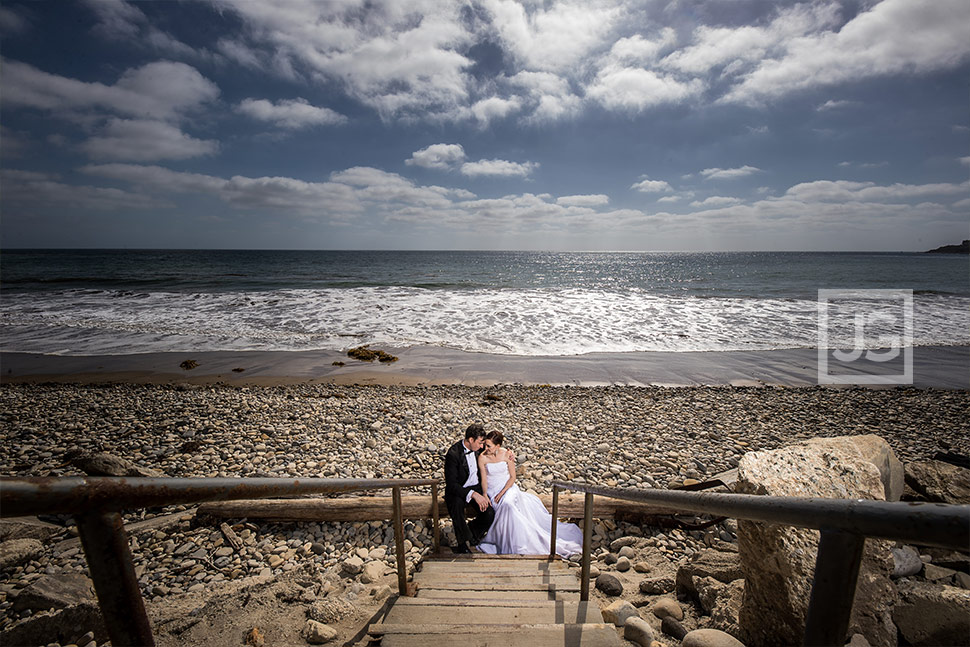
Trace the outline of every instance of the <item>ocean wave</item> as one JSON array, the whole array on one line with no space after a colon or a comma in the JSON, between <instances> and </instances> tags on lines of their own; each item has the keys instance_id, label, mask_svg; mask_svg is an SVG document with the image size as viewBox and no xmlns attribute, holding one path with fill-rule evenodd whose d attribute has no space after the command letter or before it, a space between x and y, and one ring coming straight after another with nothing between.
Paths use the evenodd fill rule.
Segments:
<instances>
[{"instance_id":1,"label":"ocean wave","mask_svg":"<svg viewBox=\"0 0 970 647\"><path fill-rule=\"evenodd\" d=\"M0 304L3 351L88 355L175 351L234 350L342 350L365 343L396 347L435 345L468 351L531 356L577 355L598 352L764 350L782 348L814 348L818 343L818 304L815 299L682 297L652 294L641 290L533 289L424 289L413 287L361 287L346 289L309 289L192 293L115 290L72 290L27 294L6 294ZM967 296L916 295L912 335L914 345L970 345L970 300ZM856 314L869 305L847 301L830 313L830 346L847 348L855 343ZM875 348L906 333L895 313L878 312L868 320L863 346Z\"/></svg>"}]
</instances>

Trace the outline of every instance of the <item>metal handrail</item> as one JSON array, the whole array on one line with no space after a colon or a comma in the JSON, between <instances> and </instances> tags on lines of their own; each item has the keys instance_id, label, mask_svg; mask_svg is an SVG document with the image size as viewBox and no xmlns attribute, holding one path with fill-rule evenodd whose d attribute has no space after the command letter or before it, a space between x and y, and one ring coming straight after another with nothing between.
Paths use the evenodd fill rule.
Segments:
<instances>
[{"instance_id":1,"label":"metal handrail","mask_svg":"<svg viewBox=\"0 0 970 647\"><path fill-rule=\"evenodd\" d=\"M338 493L391 488L399 594L407 595L401 488L431 486L432 494L433 548L437 551L439 543L438 496L438 479L365 479L203 478L43 477L38 478L0 478L0 518L53 513L65 513L74 515L98 600L112 644L154 646L154 639L134 569L128 538L120 511L126 509L293 495Z\"/></svg>"},{"instance_id":2,"label":"metal handrail","mask_svg":"<svg viewBox=\"0 0 970 647\"><path fill-rule=\"evenodd\" d=\"M556 557L556 528L559 490L570 490L585 493L581 587L581 601L588 601L592 527L593 495L645 503L657 504L686 511L815 529L821 532L803 642L805 646L843 644L847 631L865 539L871 537L912 542L920 545L965 550L970 543L970 505L954 505L930 503L897 503L859 499L850 500L662 490L624 489L553 480L553 488L550 560Z\"/></svg>"}]
</instances>

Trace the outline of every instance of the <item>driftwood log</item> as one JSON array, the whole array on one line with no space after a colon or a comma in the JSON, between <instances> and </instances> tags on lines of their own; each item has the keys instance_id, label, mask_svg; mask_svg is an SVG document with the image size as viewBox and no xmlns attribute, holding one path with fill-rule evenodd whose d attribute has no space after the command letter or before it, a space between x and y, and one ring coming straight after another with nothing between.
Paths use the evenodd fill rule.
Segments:
<instances>
[{"instance_id":1,"label":"driftwood log","mask_svg":"<svg viewBox=\"0 0 970 647\"><path fill-rule=\"evenodd\" d=\"M354 496L333 498L273 499L245 500L205 503L199 507L197 515L216 518L243 518L279 521L375 521L393 519L392 497L388 496ZM627 521L641 520L645 521L656 516L677 514L678 510L598 496L594 498L593 517L619 519ZM403 519L432 519L432 503L430 495L401 496ZM583 519L584 495L575 493L561 493L559 497L558 518L563 519ZM438 496L439 518L448 519L448 513L443 498ZM539 495L547 510L552 510L552 494Z\"/></svg>"}]
</instances>

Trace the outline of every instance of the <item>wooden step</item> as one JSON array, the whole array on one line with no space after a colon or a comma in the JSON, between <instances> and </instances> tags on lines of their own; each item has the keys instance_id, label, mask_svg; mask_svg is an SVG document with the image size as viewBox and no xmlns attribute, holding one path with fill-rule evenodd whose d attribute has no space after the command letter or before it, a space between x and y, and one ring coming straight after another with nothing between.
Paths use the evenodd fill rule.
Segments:
<instances>
[{"instance_id":1,"label":"wooden step","mask_svg":"<svg viewBox=\"0 0 970 647\"><path fill-rule=\"evenodd\" d=\"M622 645L616 629L611 625L599 623L588 624L549 624L481 625L456 624L444 625L372 625L371 635L381 638L381 647L450 647L457 644L478 647L618 647Z\"/></svg>"},{"instance_id":2,"label":"wooden step","mask_svg":"<svg viewBox=\"0 0 970 647\"><path fill-rule=\"evenodd\" d=\"M473 591L467 590L462 591L456 590L428 588L430 589L419 589L417 593L418 599L468 599L462 596L473 596L477 599L514 600L550 600L579 601L579 591L535 590L510 591L506 590L477 590Z\"/></svg>"},{"instance_id":3,"label":"wooden step","mask_svg":"<svg viewBox=\"0 0 970 647\"><path fill-rule=\"evenodd\" d=\"M455 582L470 583L474 582L487 583L528 583L538 585L552 583L560 583L565 584L578 582L579 578L569 573L544 573L532 572L528 574L522 573L500 573L479 571L475 572L428 573L420 572L414 574L414 581L425 583L446 583Z\"/></svg>"},{"instance_id":4,"label":"wooden step","mask_svg":"<svg viewBox=\"0 0 970 647\"><path fill-rule=\"evenodd\" d=\"M562 601L454 600L408 598L399 598L383 619L383 625L396 624L446 624L458 622L471 625L556 623L561 624L590 623L600 623L603 619L597 604L588 602Z\"/></svg>"},{"instance_id":5,"label":"wooden step","mask_svg":"<svg viewBox=\"0 0 970 647\"><path fill-rule=\"evenodd\" d=\"M425 561L421 566L421 572L465 572L470 571L479 572L483 570L494 572L519 572L523 573L532 572L547 572L554 573L570 571L569 567L560 562L552 562L537 560L510 561L460 560L436 561Z\"/></svg>"}]
</instances>

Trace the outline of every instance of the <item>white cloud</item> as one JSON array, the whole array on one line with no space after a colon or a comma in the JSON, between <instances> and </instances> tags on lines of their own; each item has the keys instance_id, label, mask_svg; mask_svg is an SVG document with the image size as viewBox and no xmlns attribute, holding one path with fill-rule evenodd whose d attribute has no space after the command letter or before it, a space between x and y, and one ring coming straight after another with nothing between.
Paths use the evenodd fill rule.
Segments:
<instances>
[{"instance_id":1,"label":"white cloud","mask_svg":"<svg viewBox=\"0 0 970 647\"><path fill-rule=\"evenodd\" d=\"M851 201L872 202L898 202L916 199L924 199L928 197L964 194L970 189L970 184L954 184L942 183L919 185L896 184L880 186L870 182L834 181L820 180L815 182L802 183L792 186L786 193L787 197L818 202L847 202Z\"/></svg>"},{"instance_id":2,"label":"white cloud","mask_svg":"<svg viewBox=\"0 0 970 647\"><path fill-rule=\"evenodd\" d=\"M56 114L74 111L105 110L129 116L170 120L177 119L220 96L218 88L191 66L182 63L162 61L152 63L125 71L116 83L110 86L97 82L90 83L44 72L32 66L20 62L4 60L3 99L4 105L36 108L52 111Z\"/></svg>"},{"instance_id":3,"label":"white cloud","mask_svg":"<svg viewBox=\"0 0 970 647\"><path fill-rule=\"evenodd\" d=\"M6 35L11 34L24 32L27 28L27 21L17 12L7 7L0 7L0 34Z\"/></svg>"},{"instance_id":4,"label":"white cloud","mask_svg":"<svg viewBox=\"0 0 970 647\"><path fill-rule=\"evenodd\" d=\"M811 4L798 4L792 7L780 9L772 21L765 26L717 27L702 25L694 29L692 44L668 55L660 64L663 68L694 75L706 75L720 68L724 74L733 75L783 49L787 41L824 28L835 26L840 8L836 2L818 2Z\"/></svg>"},{"instance_id":5,"label":"white cloud","mask_svg":"<svg viewBox=\"0 0 970 647\"><path fill-rule=\"evenodd\" d=\"M695 201L690 203L691 206L704 209L738 204L742 202L740 199L734 197L720 196L712 196L700 201Z\"/></svg>"},{"instance_id":6,"label":"white cloud","mask_svg":"<svg viewBox=\"0 0 970 647\"><path fill-rule=\"evenodd\" d=\"M958 160L961 164L965 165L970 166L970 156L968 156L964 157L958 158Z\"/></svg>"},{"instance_id":7,"label":"white cloud","mask_svg":"<svg viewBox=\"0 0 970 647\"><path fill-rule=\"evenodd\" d=\"M466 159L463 147L457 144L442 144L431 145L423 149L413 152L411 158L405 160L405 164L428 168L443 170L451 170Z\"/></svg>"},{"instance_id":8,"label":"white cloud","mask_svg":"<svg viewBox=\"0 0 970 647\"><path fill-rule=\"evenodd\" d=\"M701 91L702 83L696 79L686 82L642 68L608 66L601 71L594 82L587 90L587 95L609 109L631 111L642 111L648 108L667 103L679 103Z\"/></svg>"},{"instance_id":9,"label":"white cloud","mask_svg":"<svg viewBox=\"0 0 970 647\"><path fill-rule=\"evenodd\" d=\"M29 209L48 208L60 208L74 210L114 211L132 209L144 209L173 206L166 201L114 188L79 185L70 185L59 181L55 176L33 172L23 172L11 169L0 170L0 185L5 205L26 205Z\"/></svg>"},{"instance_id":10,"label":"white cloud","mask_svg":"<svg viewBox=\"0 0 970 647\"><path fill-rule=\"evenodd\" d=\"M815 110L822 112L824 111L835 110L852 107L859 105L858 102L846 100L829 100L818 106Z\"/></svg>"},{"instance_id":11,"label":"white cloud","mask_svg":"<svg viewBox=\"0 0 970 647\"><path fill-rule=\"evenodd\" d=\"M518 111L521 107L519 99L505 99L493 96L479 101L472 105L470 109L471 113L480 124L487 125L494 119L507 117L510 113Z\"/></svg>"},{"instance_id":12,"label":"white cloud","mask_svg":"<svg viewBox=\"0 0 970 647\"><path fill-rule=\"evenodd\" d=\"M258 120L271 122L282 128L293 130L319 125L332 125L341 124L347 121L346 117L328 108L313 106L306 99L300 98L285 100L274 103L264 99L255 99L249 98L242 101L237 107L238 111Z\"/></svg>"},{"instance_id":13,"label":"white cloud","mask_svg":"<svg viewBox=\"0 0 970 647\"><path fill-rule=\"evenodd\" d=\"M530 175L532 171L539 167L539 163L529 162L520 163L502 160L481 160L476 162L466 162L461 167L461 174L471 177L489 176L487 177L526 177Z\"/></svg>"},{"instance_id":14,"label":"white cloud","mask_svg":"<svg viewBox=\"0 0 970 647\"><path fill-rule=\"evenodd\" d=\"M472 36L463 26L460 4L426 1L407 3L375 3L350 10L342 4L297 0L285 3L265 3L246 0L226 0L218 5L236 12L246 22L252 41L277 56L276 68L295 74L300 70L311 78L341 83L349 95L378 111L384 118L452 112L466 103L469 97L467 70L473 63L459 52L472 43Z\"/></svg>"},{"instance_id":15,"label":"white cloud","mask_svg":"<svg viewBox=\"0 0 970 647\"><path fill-rule=\"evenodd\" d=\"M657 202L662 203L670 203L677 202L681 200L681 196L665 196L658 199Z\"/></svg>"},{"instance_id":16,"label":"white cloud","mask_svg":"<svg viewBox=\"0 0 970 647\"><path fill-rule=\"evenodd\" d=\"M885 0L858 14L838 31L823 31L792 38L786 42L783 53L776 57L767 57L725 96L726 100L750 103L783 95L806 88L845 82L889 74L908 74L951 68L970 57L970 4L964 0L936 0L930 3L920 3L909 0Z\"/></svg>"},{"instance_id":17,"label":"white cloud","mask_svg":"<svg viewBox=\"0 0 970 647\"><path fill-rule=\"evenodd\" d=\"M590 194L588 195L580 195L564 196L557 198L556 203L563 206L570 206L593 207L609 204L609 196L601 194Z\"/></svg>"},{"instance_id":18,"label":"white cloud","mask_svg":"<svg viewBox=\"0 0 970 647\"><path fill-rule=\"evenodd\" d=\"M175 126L161 121L117 119L110 120L102 131L82 144L81 149L94 159L103 159L141 161L154 161L166 159L185 159L213 154L217 152L219 147L215 140L201 140L188 136Z\"/></svg>"},{"instance_id":19,"label":"white cloud","mask_svg":"<svg viewBox=\"0 0 970 647\"><path fill-rule=\"evenodd\" d=\"M650 180L649 178L645 178L638 182L633 184L630 188L645 193L650 193L669 192L674 190L668 182L660 180Z\"/></svg>"},{"instance_id":20,"label":"white cloud","mask_svg":"<svg viewBox=\"0 0 970 647\"><path fill-rule=\"evenodd\" d=\"M491 24L510 52L525 70L555 72L573 71L587 60L591 53L608 45L608 38L622 12L617 6L596 2L521 3L513 0L484 0L483 6L490 16Z\"/></svg>"},{"instance_id":21,"label":"white cloud","mask_svg":"<svg viewBox=\"0 0 970 647\"><path fill-rule=\"evenodd\" d=\"M755 173L760 172L761 169L748 165L742 167L729 169L713 168L704 169L699 173L707 179L733 179L748 176Z\"/></svg>"},{"instance_id":22,"label":"white cloud","mask_svg":"<svg viewBox=\"0 0 970 647\"><path fill-rule=\"evenodd\" d=\"M564 77L548 72L521 71L507 79L511 86L525 90L532 112L524 121L535 123L550 123L579 114L582 107L582 99L572 91L569 81Z\"/></svg>"}]
</instances>

